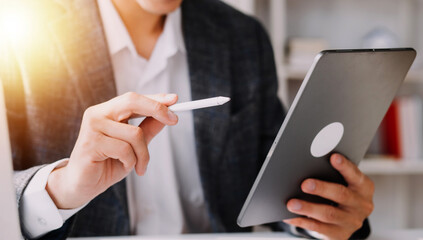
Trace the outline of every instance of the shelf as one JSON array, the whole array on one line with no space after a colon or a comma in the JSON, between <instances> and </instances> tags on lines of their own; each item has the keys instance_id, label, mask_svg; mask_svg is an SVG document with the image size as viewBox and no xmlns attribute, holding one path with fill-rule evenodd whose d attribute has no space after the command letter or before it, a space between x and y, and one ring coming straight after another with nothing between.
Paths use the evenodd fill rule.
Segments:
<instances>
[{"instance_id":1,"label":"shelf","mask_svg":"<svg viewBox=\"0 0 423 240\"><path fill-rule=\"evenodd\" d=\"M412 82L423 83L423 69L413 70L414 69L410 70L405 80L407 82Z\"/></svg>"},{"instance_id":2,"label":"shelf","mask_svg":"<svg viewBox=\"0 0 423 240\"><path fill-rule=\"evenodd\" d=\"M308 71L310 66L299 66L285 65L283 69L285 69L286 73L286 76L288 80L297 80L302 81L305 77Z\"/></svg>"},{"instance_id":3,"label":"shelf","mask_svg":"<svg viewBox=\"0 0 423 240\"><path fill-rule=\"evenodd\" d=\"M378 158L373 158L369 159L366 159L360 162L359 168L366 174L369 175L416 175L423 174L423 159L404 159L398 160Z\"/></svg>"}]
</instances>

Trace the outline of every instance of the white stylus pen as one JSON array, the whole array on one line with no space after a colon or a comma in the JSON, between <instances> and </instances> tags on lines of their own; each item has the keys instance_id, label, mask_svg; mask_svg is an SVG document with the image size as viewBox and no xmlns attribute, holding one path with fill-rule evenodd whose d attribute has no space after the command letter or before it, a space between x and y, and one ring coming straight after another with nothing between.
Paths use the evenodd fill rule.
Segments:
<instances>
[{"instance_id":1,"label":"white stylus pen","mask_svg":"<svg viewBox=\"0 0 423 240\"><path fill-rule=\"evenodd\" d=\"M230 97L226 97L218 96L220 97L216 97L199 100L175 104L169 107L170 110L174 112L179 111L185 111L203 108L211 107L215 106L222 105L230 101Z\"/></svg>"}]
</instances>

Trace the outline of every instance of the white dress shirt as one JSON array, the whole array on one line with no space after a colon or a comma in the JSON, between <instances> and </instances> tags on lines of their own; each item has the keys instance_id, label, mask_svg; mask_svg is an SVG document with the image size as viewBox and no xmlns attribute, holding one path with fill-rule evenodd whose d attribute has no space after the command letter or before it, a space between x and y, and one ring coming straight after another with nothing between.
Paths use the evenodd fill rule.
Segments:
<instances>
[{"instance_id":1,"label":"white dress shirt","mask_svg":"<svg viewBox=\"0 0 423 240\"><path fill-rule=\"evenodd\" d=\"M209 222L204 200L204 196L200 180L197 155L195 149L194 125L192 112L178 113L179 123L175 126L165 128L149 143L150 160L146 174L141 177L137 176L133 170L127 179L128 200L132 232L139 235L158 234L176 234L190 232L206 232L210 230ZM191 93L186 52L183 39L180 8L167 15L163 31L157 42L149 60L138 55L130 37L119 15L110 0L102 0L98 2L112 61L118 95L131 91L141 94L170 93L177 93L180 101L191 101ZM59 164L66 164L66 160L61 160L40 170L31 181L22 197L22 214L25 231L32 237L37 237L62 226L65 221L80 209L66 210L59 210L46 192L45 187L49 173ZM130 124L138 125L141 120L130 120Z\"/></svg>"}]
</instances>

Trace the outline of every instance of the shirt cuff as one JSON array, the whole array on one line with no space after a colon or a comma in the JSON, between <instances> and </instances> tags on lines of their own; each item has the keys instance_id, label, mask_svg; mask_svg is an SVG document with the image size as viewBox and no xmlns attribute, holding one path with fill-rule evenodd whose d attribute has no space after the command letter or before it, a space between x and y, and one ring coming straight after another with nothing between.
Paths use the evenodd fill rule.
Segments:
<instances>
[{"instance_id":1,"label":"shirt cuff","mask_svg":"<svg viewBox=\"0 0 423 240\"><path fill-rule=\"evenodd\" d=\"M23 228L30 238L36 238L61 227L65 221L85 206L85 205L79 208L67 210L62 210L58 209L46 190L45 188L50 174L55 168L64 167L67 163L69 159L63 159L48 165L39 170L30 181L23 194L21 201L21 220L23 224Z\"/></svg>"},{"instance_id":2,"label":"shirt cuff","mask_svg":"<svg viewBox=\"0 0 423 240\"><path fill-rule=\"evenodd\" d=\"M316 239L325 239L325 237L324 235L317 232L305 229L299 228L293 225L287 224L289 227L290 232L294 235L304 237L312 237ZM299 231L300 230L302 231Z\"/></svg>"},{"instance_id":3,"label":"shirt cuff","mask_svg":"<svg viewBox=\"0 0 423 240\"><path fill-rule=\"evenodd\" d=\"M324 235L315 231L308 230L304 229L309 235L317 239L325 239L328 238Z\"/></svg>"}]
</instances>

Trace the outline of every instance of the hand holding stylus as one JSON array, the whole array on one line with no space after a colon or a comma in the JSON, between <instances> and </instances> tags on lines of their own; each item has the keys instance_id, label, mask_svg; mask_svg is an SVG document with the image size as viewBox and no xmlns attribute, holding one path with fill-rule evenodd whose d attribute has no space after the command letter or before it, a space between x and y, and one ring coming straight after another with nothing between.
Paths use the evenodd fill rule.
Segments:
<instances>
[{"instance_id":1,"label":"hand holding stylus","mask_svg":"<svg viewBox=\"0 0 423 240\"><path fill-rule=\"evenodd\" d=\"M85 112L83 117L79 135L67 165L56 169L50 174L46 188L49 194L59 209L70 209L82 206L107 189L127 176L133 168L138 175L144 175L149 159L148 144L162 129L166 125L175 125L178 121L178 117L167 108L177 101L177 94L165 94L145 96L134 93L127 93L103 103L88 108ZM133 126L125 123L134 115L146 117L139 126Z\"/></svg>"},{"instance_id":2,"label":"hand holding stylus","mask_svg":"<svg viewBox=\"0 0 423 240\"><path fill-rule=\"evenodd\" d=\"M175 125L178 121L178 116L172 111L183 111L215 106L226 103L230 98L219 97L177 104L177 94L164 94L144 96L134 93L127 93L103 103L88 108L84 114L79 135L67 165L56 169L50 174L46 188L49 194L59 209L70 209L82 206L107 189L127 176L133 168L138 175L144 175L149 161L148 143L162 130L165 125ZM128 120L135 116L141 116L145 118L138 127L127 124Z\"/></svg>"}]
</instances>

